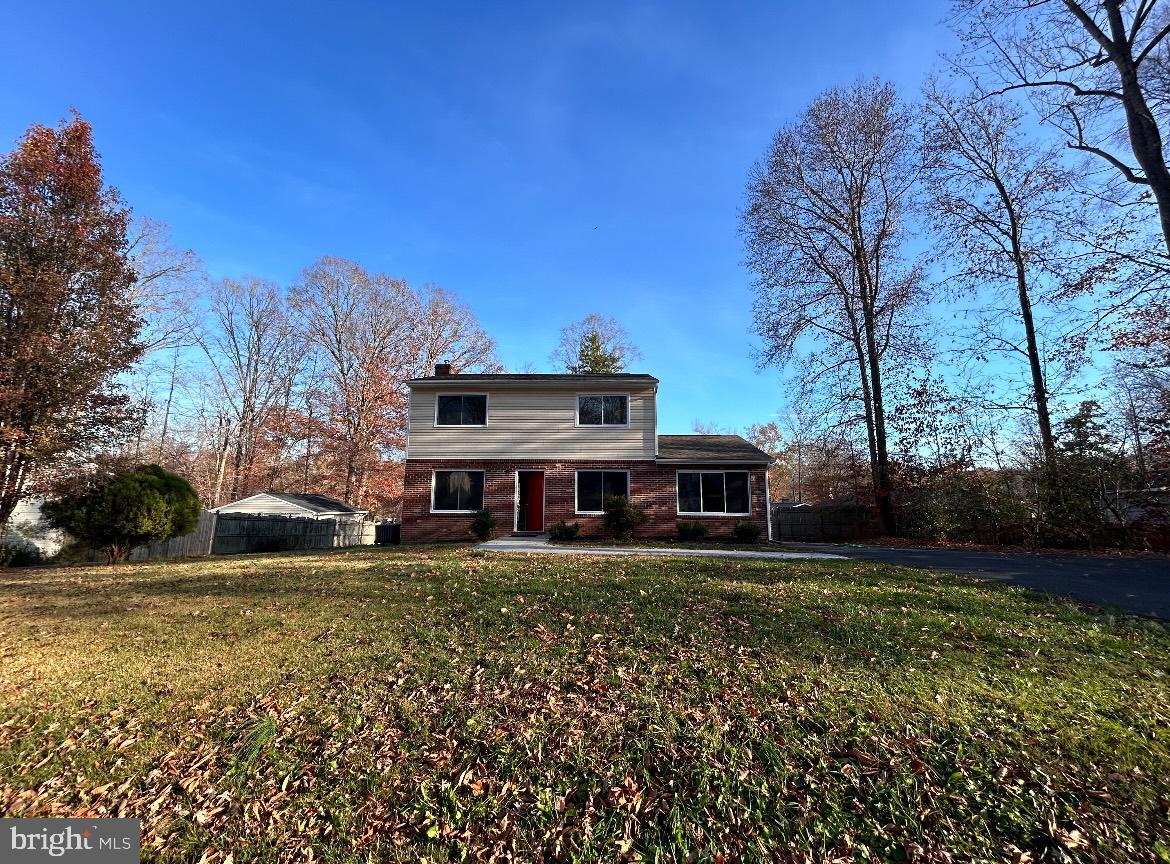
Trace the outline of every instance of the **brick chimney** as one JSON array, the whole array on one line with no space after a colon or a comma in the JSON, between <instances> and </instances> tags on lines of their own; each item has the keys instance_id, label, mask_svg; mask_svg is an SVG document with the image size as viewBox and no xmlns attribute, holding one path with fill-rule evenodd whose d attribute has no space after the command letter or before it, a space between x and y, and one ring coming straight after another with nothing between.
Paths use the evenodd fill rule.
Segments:
<instances>
[{"instance_id":1,"label":"brick chimney","mask_svg":"<svg viewBox=\"0 0 1170 864\"><path fill-rule=\"evenodd\" d=\"M447 376L454 374L452 368L451 364L447 362L435 364L434 370L434 374L436 377Z\"/></svg>"}]
</instances>

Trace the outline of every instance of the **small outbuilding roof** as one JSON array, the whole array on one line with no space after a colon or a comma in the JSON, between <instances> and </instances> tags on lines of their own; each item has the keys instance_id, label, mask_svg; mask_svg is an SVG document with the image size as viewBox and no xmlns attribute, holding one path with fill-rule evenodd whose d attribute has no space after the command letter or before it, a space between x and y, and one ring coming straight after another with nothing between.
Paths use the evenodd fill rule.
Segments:
<instances>
[{"instance_id":1,"label":"small outbuilding roof","mask_svg":"<svg viewBox=\"0 0 1170 864\"><path fill-rule=\"evenodd\" d=\"M266 494L305 508L317 513L362 513L366 512L333 498L327 496L314 494L301 494L270 492Z\"/></svg>"},{"instance_id":2,"label":"small outbuilding roof","mask_svg":"<svg viewBox=\"0 0 1170 864\"><path fill-rule=\"evenodd\" d=\"M757 464L766 465L774 461L768 454L738 435L659 435L657 460L658 464L696 464L700 463L725 464Z\"/></svg>"},{"instance_id":3,"label":"small outbuilding roof","mask_svg":"<svg viewBox=\"0 0 1170 864\"><path fill-rule=\"evenodd\" d=\"M294 507L302 509L315 515L356 514L364 514L368 511L358 509L339 500L324 495L275 492L261 492L213 509L230 512L245 502L252 502L252 506L247 509L253 512L262 512L264 506L261 502L265 499L276 499Z\"/></svg>"}]
</instances>

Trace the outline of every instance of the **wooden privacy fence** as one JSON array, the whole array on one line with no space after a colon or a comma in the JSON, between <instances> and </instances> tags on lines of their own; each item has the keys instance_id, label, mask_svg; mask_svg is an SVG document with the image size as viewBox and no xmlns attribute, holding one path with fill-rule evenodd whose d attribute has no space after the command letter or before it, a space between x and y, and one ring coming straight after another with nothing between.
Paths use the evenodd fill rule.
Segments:
<instances>
[{"instance_id":1,"label":"wooden privacy fence","mask_svg":"<svg viewBox=\"0 0 1170 864\"><path fill-rule=\"evenodd\" d=\"M200 515L194 532L157 543L132 549L129 557L131 561L140 561L169 558L202 556L210 554L217 521L217 514L204 510Z\"/></svg>"},{"instance_id":2,"label":"wooden privacy fence","mask_svg":"<svg viewBox=\"0 0 1170 864\"><path fill-rule=\"evenodd\" d=\"M360 521L242 514L221 514L218 519L211 554L231 554L251 552L267 552L369 545L373 543L374 524Z\"/></svg>"},{"instance_id":3,"label":"wooden privacy fence","mask_svg":"<svg viewBox=\"0 0 1170 864\"><path fill-rule=\"evenodd\" d=\"M133 549L130 559L136 561L215 554L232 554L373 545L375 533L375 524L362 521L246 514L217 514L204 511L195 530L190 534L159 543Z\"/></svg>"},{"instance_id":4,"label":"wooden privacy fence","mask_svg":"<svg viewBox=\"0 0 1170 864\"><path fill-rule=\"evenodd\" d=\"M820 507L804 507L794 508L773 506L773 539L780 541L813 542L828 542L853 540L878 536L879 532L875 518L869 508L856 506Z\"/></svg>"},{"instance_id":5,"label":"wooden privacy fence","mask_svg":"<svg viewBox=\"0 0 1170 864\"><path fill-rule=\"evenodd\" d=\"M401 540L401 527L400 523L390 522L383 522L375 524L375 533L374 542L378 545L400 544Z\"/></svg>"}]
</instances>

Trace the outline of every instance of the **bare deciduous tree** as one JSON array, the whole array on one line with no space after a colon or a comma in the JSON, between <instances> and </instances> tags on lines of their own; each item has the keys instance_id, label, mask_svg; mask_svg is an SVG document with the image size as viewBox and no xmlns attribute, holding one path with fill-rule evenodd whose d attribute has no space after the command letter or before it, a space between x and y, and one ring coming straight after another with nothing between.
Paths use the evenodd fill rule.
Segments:
<instances>
[{"instance_id":1,"label":"bare deciduous tree","mask_svg":"<svg viewBox=\"0 0 1170 864\"><path fill-rule=\"evenodd\" d=\"M145 324L141 338L147 354L159 350L191 344L198 319L194 309L195 300L206 279L200 260L193 251L177 248L172 243L168 225L146 217L135 218L131 227L128 254L132 268L136 275L131 298Z\"/></svg>"},{"instance_id":2,"label":"bare deciduous tree","mask_svg":"<svg viewBox=\"0 0 1170 864\"><path fill-rule=\"evenodd\" d=\"M439 286L425 285L417 294L416 302L418 307L412 335L417 361L414 374L421 375L430 374L435 364L444 361L450 363L458 372L500 372L503 368L495 354L496 344L483 329L470 308L464 304L451 292Z\"/></svg>"},{"instance_id":3,"label":"bare deciduous tree","mask_svg":"<svg viewBox=\"0 0 1170 864\"><path fill-rule=\"evenodd\" d=\"M215 478L211 496L212 506L220 504L229 459L233 468L229 495L234 499L252 470L259 430L268 413L281 403L300 363L301 351L279 288L273 283L252 277L239 280L223 279L212 288L209 299L210 328L199 334L198 341L207 358L216 386L221 415L217 420L218 435Z\"/></svg>"},{"instance_id":4,"label":"bare deciduous tree","mask_svg":"<svg viewBox=\"0 0 1170 864\"><path fill-rule=\"evenodd\" d=\"M792 358L802 337L810 336L838 353L830 368L836 372L844 361L852 364L866 426L875 496L886 532L894 531L883 384L883 361L920 296L921 274L901 261L903 223L921 173L914 119L891 85L873 79L819 95L795 123L778 130L764 159L752 169L742 224L749 267L756 276L755 326L763 340L762 363L784 365Z\"/></svg>"},{"instance_id":5,"label":"bare deciduous tree","mask_svg":"<svg viewBox=\"0 0 1170 864\"><path fill-rule=\"evenodd\" d=\"M361 502L367 477L380 454L402 445L401 432L405 427L403 384L417 369L411 330L416 317L416 300L405 282L377 274L371 275L355 262L328 256L320 259L305 271L291 299L304 340L321 354L329 401L335 423L344 479L343 495L346 502Z\"/></svg>"},{"instance_id":6,"label":"bare deciduous tree","mask_svg":"<svg viewBox=\"0 0 1170 864\"><path fill-rule=\"evenodd\" d=\"M1027 88L1033 95L1042 117L1061 130L1069 147L1103 160L1120 179L1148 191L1156 202L1163 243L1170 254L1170 173L1162 127L1168 106L1166 41L1170 33L1170 16L1158 0L1101 0L1095 4L1079 0L957 0L956 16L966 49L962 67L975 77L984 75L983 88L996 92Z\"/></svg>"},{"instance_id":7,"label":"bare deciduous tree","mask_svg":"<svg viewBox=\"0 0 1170 864\"><path fill-rule=\"evenodd\" d=\"M1021 127L1021 112L1005 100L973 93L957 97L934 83L927 88L925 103L929 121L926 143L931 162L927 183L932 221L948 251L948 262L964 290L979 295L985 319L994 306L985 292L1008 290L1014 297L1015 316L1023 330L1023 340L1014 339L998 317L981 335L979 350L1001 350L1024 357L1029 367L1031 404L1035 414L1044 460L1050 472L1055 470L1056 448L1049 411L1049 392L1034 310L1037 294L1046 289L1051 295L1077 278L1071 266L1075 258L1061 241L1080 221L1067 196L1072 180L1055 147L1044 147L1026 138Z\"/></svg>"},{"instance_id":8,"label":"bare deciduous tree","mask_svg":"<svg viewBox=\"0 0 1170 864\"><path fill-rule=\"evenodd\" d=\"M628 368L630 362L641 359L641 352L634 344L626 330L615 318L596 313L592 313L562 328L558 345L550 357L550 361L555 367L573 374L589 372L621 372Z\"/></svg>"}]
</instances>

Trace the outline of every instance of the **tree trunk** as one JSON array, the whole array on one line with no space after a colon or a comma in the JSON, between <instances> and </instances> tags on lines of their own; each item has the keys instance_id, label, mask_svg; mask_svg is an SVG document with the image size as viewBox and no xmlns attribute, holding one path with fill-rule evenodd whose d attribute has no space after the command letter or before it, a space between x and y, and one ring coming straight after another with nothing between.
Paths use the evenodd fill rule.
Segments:
<instances>
[{"instance_id":1,"label":"tree trunk","mask_svg":"<svg viewBox=\"0 0 1170 864\"><path fill-rule=\"evenodd\" d=\"M346 502L350 501L356 478L357 470L357 444L352 439L349 443L349 448L347 456L346 473L346 477L344 491L344 499Z\"/></svg>"},{"instance_id":2,"label":"tree trunk","mask_svg":"<svg viewBox=\"0 0 1170 864\"><path fill-rule=\"evenodd\" d=\"M859 336L855 343L866 425L871 477L876 489L877 477L877 449L871 387L867 368L866 353Z\"/></svg>"},{"instance_id":3,"label":"tree trunk","mask_svg":"<svg viewBox=\"0 0 1170 864\"><path fill-rule=\"evenodd\" d=\"M1122 100L1132 152L1142 170L1158 208L1163 240L1170 255L1170 173L1164 155L1162 137L1156 120L1146 101L1133 56L1133 49L1122 14L1120 0L1105 0L1104 4L1110 25L1111 45L1104 46L1117 69L1121 86Z\"/></svg>"},{"instance_id":4,"label":"tree trunk","mask_svg":"<svg viewBox=\"0 0 1170 864\"><path fill-rule=\"evenodd\" d=\"M883 532L892 536L896 531L896 527L891 496L892 486L889 468L880 357L877 344L875 306L877 293L874 288L870 266L870 257L859 226L853 228L854 256L859 290L866 354L868 365L870 399L872 406L874 449L874 493Z\"/></svg>"},{"instance_id":5,"label":"tree trunk","mask_svg":"<svg viewBox=\"0 0 1170 864\"><path fill-rule=\"evenodd\" d=\"M1013 235L1013 254L1016 269L1018 297L1022 322L1025 330L1027 350L1032 382L1033 397L1036 407L1038 427L1040 436L1045 467L1050 477L1054 477L1056 470L1056 449L1051 426L1046 387L1033 317L1025 267L1017 236Z\"/></svg>"},{"instance_id":6,"label":"tree trunk","mask_svg":"<svg viewBox=\"0 0 1170 864\"><path fill-rule=\"evenodd\" d=\"M13 453L16 448L10 445L4 459L5 471L3 482L0 486L0 531L6 526L12 514L23 495L24 487L28 476L27 461L22 457Z\"/></svg>"},{"instance_id":7,"label":"tree trunk","mask_svg":"<svg viewBox=\"0 0 1170 864\"><path fill-rule=\"evenodd\" d=\"M884 533L892 535L896 530L891 494L892 486L889 469L880 362L877 352L876 337L872 312L867 310L865 316L871 394L876 458L875 485L875 497Z\"/></svg>"},{"instance_id":8,"label":"tree trunk","mask_svg":"<svg viewBox=\"0 0 1170 864\"><path fill-rule=\"evenodd\" d=\"M216 477L211 500L212 507L219 506L224 482L231 439L231 426L222 421L223 425L223 438L216 455Z\"/></svg>"},{"instance_id":9,"label":"tree trunk","mask_svg":"<svg viewBox=\"0 0 1170 864\"><path fill-rule=\"evenodd\" d=\"M159 441L158 460L159 464L163 461L165 452L165 444L168 431L169 421L177 372L178 350L176 350L173 363L167 398L166 400Z\"/></svg>"}]
</instances>

